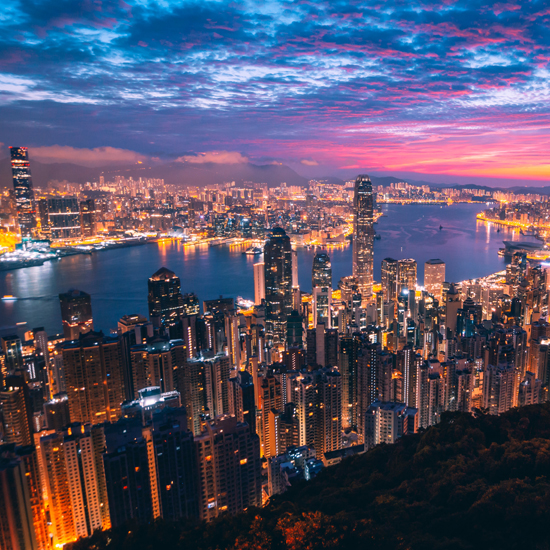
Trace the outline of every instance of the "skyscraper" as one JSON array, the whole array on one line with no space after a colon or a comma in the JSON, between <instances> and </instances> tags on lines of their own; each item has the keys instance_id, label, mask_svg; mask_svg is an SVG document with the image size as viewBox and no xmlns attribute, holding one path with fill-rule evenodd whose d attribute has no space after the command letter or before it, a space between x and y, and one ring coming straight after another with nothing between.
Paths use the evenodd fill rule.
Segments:
<instances>
[{"instance_id":1,"label":"skyscraper","mask_svg":"<svg viewBox=\"0 0 550 550\"><path fill-rule=\"evenodd\" d=\"M253 268L254 276L255 305L260 305L263 299L265 299L265 283L264 262L254 264Z\"/></svg>"},{"instance_id":2,"label":"skyscraper","mask_svg":"<svg viewBox=\"0 0 550 550\"><path fill-rule=\"evenodd\" d=\"M179 318L185 313L183 298L181 294L181 286L180 279L171 271L162 266L148 281L148 295L149 315L152 322L167 327L174 326Z\"/></svg>"},{"instance_id":3,"label":"skyscraper","mask_svg":"<svg viewBox=\"0 0 550 550\"><path fill-rule=\"evenodd\" d=\"M355 184L354 205L354 232L353 255L353 275L357 280L359 291L362 297L362 304L365 305L371 301L372 296L373 274L374 217L374 197L372 188L372 184L368 175L359 175L356 180Z\"/></svg>"},{"instance_id":4,"label":"skyscraper","mask_svg":"<svg viewBox=\"0 0 550 550\"><path fill-rule=\"evenodd\" d=\"M395 301L396 297L397 281L397 268L398 264L397 260L388 257L382 260L381 275L381 282L384 300L386 302L391 300Z\"/></svg>"},{"instance_id":5,"label":"skyscraper","mask_svg":"<svg viewBox=\"0 0 550 550\"><path fill-rule=\"evenodd\" d=\"M31 237L32 231L36 226L36 216L33 187L27 147L10 147L11 160L14 191L19 224L22 237Z\"/></svg>"},{"instance_id":6,"label":"skyscraper","mask_svg":"<svg viewBox=\"0 0 550 550\"><path fill-rule=\"evenodd\" d=\"M70 290L69 292L59 295L64 335L65 339L69 341L77 339L81 333L86 333L93 330L93 323L91 301L90 295L84 292L77 290Z\"/></svg>"},{"instance_id":7,"label":"skyscraper","mask_svg":"<svg viewBox=\"0 0 550 550\"><path fill-rule=\"evenodd\" d=\"M316 254L313 260L312 273L312 288L319 287L325 287L332 288L332 270L329 255L321 252Z\"/></svg>"},{"instance_id":8,"label":"skyscraper","mask_svg":"<svg viewBox=\"0 0 550 550\"><path fill-rule=\"evenodd\" d=\"M52 239L60 239L79 238L81 235L81 230L80 209L78 201L75 197L56 197L47 199L47 205L49 224Z\"/></svg>"},{"instance_id":9,"label":"skyscraper","mask_svg":"<svg viewBox=\"0 0 550 550\"><path fill-rule=\"evenodd\" d=\"M275 228L270 239L266 243L264 251L264 264L266 311L266 331L269 342L278 345L284 342L286 335L286 321L292 310L292 253L290 240L283 228Z\"/></svg>"},{"instance_id":10,"label":"skyscraper","mask_svg":"<svg viewBox=\"0 0 550 550\"><path fill-rule=\"evenodd\" d=\"M397 298L402 294L404 290L415 292L417 283L417 262L413 259L402 259L398 261L397 270Z\"/></svg>"},{"instance_id":11,"label":"skyscraper","mask_svg":"<svg viewBox=\"0 0 550 550\"><path fill-rule=\"evenodd\" d=\"M439 259L432 259L425 262L424 279L424 288L437 299L441 306L442 294L442 287L445 280L445 263Z\"/></svg>"},{"instance_id":12,"label":"skyscraper","mask_svg":"<svg viewBox=\"0 0 550 550\"><path fill-rule=\"evenodd\" d=\"M96 222L95 201L92 199L88 199L80 202L80 217L81 233L82 237L93 237L96 233Z\"/></svg>"}]
</instances>

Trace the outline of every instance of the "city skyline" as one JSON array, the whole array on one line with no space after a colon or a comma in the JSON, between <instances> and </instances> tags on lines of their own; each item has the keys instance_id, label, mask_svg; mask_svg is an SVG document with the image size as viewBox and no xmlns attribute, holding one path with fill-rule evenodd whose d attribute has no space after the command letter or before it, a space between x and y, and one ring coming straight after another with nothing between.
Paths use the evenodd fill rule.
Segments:
<instances>
[{"instance_id":1,"label":"city skyline","mask_svg":"<svg viewBox=\"0 0 550 550\"><path fill-rule=\"evenodd\" d=\"M89 4L83 7L46 4L39 9L28 3L13 3L2 23L0 87L2 94L0 142L30 145L33 159L86 164L134 163L154 158L192 163L285 163L308 176L337 175L345 178L361 172L435 181L540 182L550 180L550 172L543 151L548 149L548 44L545 31L550 15L542 0L523 5L462 2L387 3L382 11L374 2L301 4L272 1L261 3L165 3L157 8L146 2Z\"/></svg>"}]
</instances>

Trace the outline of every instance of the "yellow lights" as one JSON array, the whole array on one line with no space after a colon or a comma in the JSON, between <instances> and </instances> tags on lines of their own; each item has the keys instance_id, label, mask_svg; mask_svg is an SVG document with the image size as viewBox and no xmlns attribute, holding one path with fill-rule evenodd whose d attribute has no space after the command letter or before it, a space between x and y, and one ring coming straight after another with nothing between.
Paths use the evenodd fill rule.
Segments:
<instances>
[{"instance_id":1,"label":"yellow lights","mask_svg":"<svg viewBox=\"0 0 550 550\"><path fill-rule=\"evenodd\" d=\"M210 461L212 460L212 456L210 455L209 455L205 457L205 461L209 462Z\"/></svg>"},{"instance_id":2,"label":"yellow lights","mask_svg":"<svg viewBox=\"0 0 550 550\"><path fill-rule=\"evenodd\" d=\"M247 464L247 458L242 459L240 461L240 465L244 465Z\"/></svg>"}]
</instances>

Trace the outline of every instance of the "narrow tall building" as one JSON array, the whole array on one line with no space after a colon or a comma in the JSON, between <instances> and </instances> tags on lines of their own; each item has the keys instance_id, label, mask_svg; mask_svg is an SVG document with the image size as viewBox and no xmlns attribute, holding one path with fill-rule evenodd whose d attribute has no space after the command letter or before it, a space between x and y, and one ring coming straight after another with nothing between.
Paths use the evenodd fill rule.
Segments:
<instances>
[{"instance_id":1,"label":"narrow tall building","mask_svg":"<svg viewBox=\"0 0 550 550\"><path fill-rule=\"evenodd\" d=\"M353 254L353 276L356 278L363 305L368 304L372 298L373 274L374 221L374 197L372 188L372 184L368 175L359 175L356 180L355 184L354 205L354 231Z\"/></svg>"},{"instance_id":2,"label":"narrow tall building","mask_svg":"<svg viewBox=\"0 0 550 550\"><path fill-rule=\"evenodd\" d=\"M441 305L443 285L445 278L445 263L439 259L433 259L426 261L424 272L424 288L437 299Z\"/></svg>"},{"instance_id":3,"label":"narrow tall building","mask_svg":"<svg viewBox=\"0 0 550 550\"><path fill-rule=\"evenodd\" d=\"M184 302L181 292L181 286L180 279L171 271L162 266L148 281L148 302L150 319L154 325L169 328L175 326L179 318L185 314Z\"/></svg>"},{"instance_id":4,"label":"narrow tall building","mask_svg":"<svg viewBox=\"0 0 550 550\"><path fill-rule=\"evenodd\" d=\"M281 348L286 338L286 327L287 317L292 313L292 252L290 240L283 228L275 228L270 239L266 243L264 251L264 264L266 311L266 333L269 343Z\"/></svg>"},{"instance_id":5,"label":"narrow tall building","mask_svg":"<svg viewBox=\"0 0 550 550\"><path fill-rule=\"evenodd\" d=\"M253 265L254 278L254 282L255 304L260 305L265 298L265 285L264 262L257 263Z\"/></svg>"},{"instance_id":6,"label":"narrow tall building","mask_svg":"<svg viewBox=\"0 0 550 550\"><path fill-rule=\"evenodd\" d=\"M32 231L36 226L36 215L33 186L27 147L10 147L13 182L14 192L16 204L18 220L22 238L28 238L32 236Z\"/></svg>"},{"instance_id":7,"label":"narrow tall building","mask_svg":"<svg viewBox=\"0 0 550 550\"><path fill-rule=\"evenodd\" d=\"M405 291L410 292L415 292L417 284L417 262L413 259L403 259L398 261L397 270L397 298Z\"/></svg>"},{"instance_id":8,"label":"narrow tall building","mask_svg":"<svg viewBox=\"0 0 550 550\"><path fill-rule=\"evenodd\" d=\"M382 260L381 275L381 282L384 300L386 302L391 300L396 301L397 279L397 268L398 264L397 260L388 257Z\"/></svg>"}]
</instances>

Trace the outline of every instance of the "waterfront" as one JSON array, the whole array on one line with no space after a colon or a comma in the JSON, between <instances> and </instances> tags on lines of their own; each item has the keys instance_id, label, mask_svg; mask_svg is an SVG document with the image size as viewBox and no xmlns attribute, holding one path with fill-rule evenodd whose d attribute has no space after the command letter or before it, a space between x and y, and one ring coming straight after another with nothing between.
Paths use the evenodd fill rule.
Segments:
<instances>
[{"instance_id":1,"label":"waterfront","mask_svg":"<svg viewBox=\"0 0 550 550\"><path fill-rule=\"evenodd\" d=\"M61 331L58 294L75 287L91 294L95 328L106 332L115 327L118 319L124 314L137 313L147 315L147 280L160 266L166 266L181 277L183 292L195 292L201 301L222 295L253 298L253 264L262 258L242 254L243 248L224 246L208 246L186 247L176 241L165 241L160 243L107 251L98 254L70 256L55 262L48 262L43 265L0 273L0 296L14 295L17 301L0 301L0 329L9 330L18 323L28 322L19 331L42 326L51 334ZM447 263L447 280L454 281L484 276L504 268L505 260L497 254L503 240L523 240L519 232L503 227L498 233L496 226L476 220L476 216L485 206L477 204L429 205L387 205L382 205L383 216L375 228L382 238L375 241L374 276L380 281L380 261L388 256L398 259L411 257L418 261L418 282L423 282L423 264L429 258L440 258ZM329 250L332 261L334 287L342 276L351 274L352 246ZM311 291L311 266L315 250L298 249L300 286L306 292Z\"/></svg>"}]
</instances>

